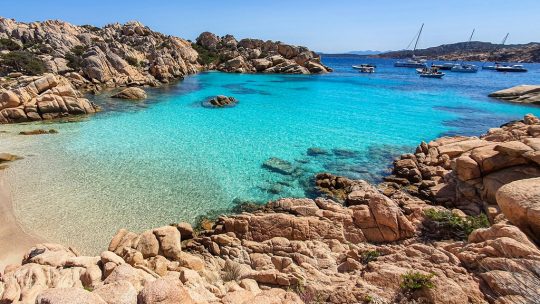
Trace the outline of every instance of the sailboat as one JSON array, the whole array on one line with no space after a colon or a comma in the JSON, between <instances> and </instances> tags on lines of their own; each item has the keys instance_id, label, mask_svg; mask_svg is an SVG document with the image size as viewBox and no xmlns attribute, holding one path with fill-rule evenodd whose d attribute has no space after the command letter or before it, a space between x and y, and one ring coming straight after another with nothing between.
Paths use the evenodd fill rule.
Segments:
<instances>
[{"instance_id":1,"label":"sailboat","mask_svg":"<svg viewBox=\"0 0 540 304\"><path fill-rule=\"evenodd\" d=\"M416 40L413 51L412 58L402 61L398 61L393 65L396 67L418 68L421 68L426 67L426 61L425 59L417 58L414 54L417 48L419 40L421 36L423 29L424 25L423 23L416 37Z\"/></svg>"},{"instance_id":2,"label":"sailboat","mask_svg":"<svg viewBox=\"0 0 540 304\"><path fill-rule=\"evenodd\" d=\"M497 62L495 62L495 65L483 66L482 69L489 70L497 70L497 68L501 66L501 64ZM509 33L507 33L505 37L503 39L501 45L504 46L506 42L509 35Z\"/></svg>"},{"instance_id":3,"label":"sailboat","mask_svg":"<svg viewBox=\"0 0 540 304\"><path fill-rule=\"evenodd\" d=\"M500 72L527 72L528 70L522 65L513 65L503 64L496 62L495 61L495 65L485 66L481 67L484 69L489 70L494 70ZM507 33L502 42L502 45L504 45L509 35L509 33Z\"/></svg>"},{"instance_id":4,"label":"sailboat","mask_svg":"<svg viewBox=\"0 0 540 304\"><path fill-rule=\"evenodd\" d=\"M478 71L478 67L476 65L470 64L464 64L463 61L459 64L452 67L451 70L452 72L469 73L475 73ZM465 47L465 49L466 49L472 40L475 31L474 28L469 39Z\"/></svg>"}]
</instances>

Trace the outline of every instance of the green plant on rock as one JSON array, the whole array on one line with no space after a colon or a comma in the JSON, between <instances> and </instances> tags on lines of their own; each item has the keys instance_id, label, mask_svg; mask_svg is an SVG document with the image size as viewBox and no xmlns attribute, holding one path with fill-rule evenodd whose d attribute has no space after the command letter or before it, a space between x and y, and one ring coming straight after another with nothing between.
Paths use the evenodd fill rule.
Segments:
<instances>
[{"instance_id":1,"label":"green plant on rock","mask_svg":"<svg viewBox=\"0 0 540 304\"><path fill-rule=\"evenodd\" d=\"M38 75L43 74L46 70L45 65L41 59L34 54L30 52L24 51L13 51L6 54L2 54L0 57L0 72L3 74L7 74L11 72L20 72L27 75Z\"/></svg>"},{"instance_id":2,"label":"green plant on rock","mask_svg":"<svg viewBox=\"0 0 540 304\"><path fill-rule=\"evenodd\" d=\"M423 274L419 272L415 271L410 271L405 274L401 275L402 283L401 281L400 288L410 291L418 290L424 288L434 288L435 286L431 279L436 275L432 273L428 274Z\"/></svg>"},{"instance_id":3,"label":"green plant on rock","mask_svg":"<svg viewBox=\"0 0 540 304\"><path fill-rule=\"evenodd\" d=\"M368 264L369 262L377 260L377 258L381 255L379 251L375 250L370 250L362 252L361 256L361 260L362 264Z\"/></svg>"},{"instance_id":4,"label":"green plant on rock","mask_svg":"<svg viewBox=\"0 0 540 304\"><path fill-rule=\"evenodd\" d=\"M83 45L79 45L74 47L69 52L65 54L65 58L68 62L67 66L74 70L78 70L82 67L83 57L82 59L83 54L87 51L88 47Z\"/></svg>"},{"instance_id":5,"label":"green plant on rock","mask_svg":"<svg viewBox=\"0 0 540 304\"><path fill-rule=\"evenodd\" d=\"M135 67L139 67L140 65L139 61L134 57L128 56L127 55L125 59L127 63Z\"/></svg>"},{"instance_id":6,"label":"green plant on rock","mask_svg":"<svg viewBox=\"0 0 540 304\"><path fill-rule=\"evenodd\" d=\"M196 50L199 55L199 56L198 60L200 64L206 65L219 62L221 60L219 55L215 52L207 49L195 43L192 43L192 47Z\"/></svg>"},{"instance_id":7,"label":"green plant on rock","mask_svg":"<svg viewBox=\"0 0 540 304\"><path fill-rule=\"evenodd\" d=\"M488 218L484 213L477 216L470 216L462 217L447 210L427 209L424 213L429 220L435 222L437 230L436 232L442 237L451 237L461 239L465 239L476 229L489 227L490 225Z\"/></svg>"},{"instance_id":8,"label":"green plant on rock","mask_svg":"<svg viewBox=\"0 0 540 304\"><path fill-rule=\"evenodd\" d=\"M13 51L20 50L21 48L21 47L18 43L11 39L5 38L0 38L0 50L6 50Z\"/></svg>"},{"instance_id":9,"label":"green plant on rock","mask_svg":"<svg viewBox=\"0 0 540 304\"><path fill-rule=\"evenodd\" d=\"M291 291L297 294L303 302L303 303L310 304L320 304L325 303L322 298L322 295L318 292L314 290L311 288L306 288L305 286L305 282L301 280L300 280L298 284L295 285L291 288L290 286L288 291Z\"/></svg>"}]
</instances>

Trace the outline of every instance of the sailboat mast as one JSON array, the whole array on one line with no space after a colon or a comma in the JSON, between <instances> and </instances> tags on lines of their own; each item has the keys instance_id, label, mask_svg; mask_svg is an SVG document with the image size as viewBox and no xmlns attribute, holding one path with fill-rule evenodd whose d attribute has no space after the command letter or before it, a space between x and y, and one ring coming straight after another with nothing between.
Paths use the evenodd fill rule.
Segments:
<instances>
[{"instance_id":1,"label":"sailboat mast","mask_svg":"<svg viewBox=\"0 0 540 304\"><path fill-rule=\"evenodd\" d=\"M502 42L502 45L506 45L505 44L509 35L509 33L507 33Z\"/></svg>"},{"instance_id":2,"label":"sailboat mast","mask_svg":"<svg viewBox=\"0 0 540 304\"><path fill-rule=\"evenodd\" d=\"M413 51L413 55L414 57L414 52L416 51L419 40L423 30L424 24L424 22L421 26L420 30L417 37Z\"/></svg>"}]
</instances>

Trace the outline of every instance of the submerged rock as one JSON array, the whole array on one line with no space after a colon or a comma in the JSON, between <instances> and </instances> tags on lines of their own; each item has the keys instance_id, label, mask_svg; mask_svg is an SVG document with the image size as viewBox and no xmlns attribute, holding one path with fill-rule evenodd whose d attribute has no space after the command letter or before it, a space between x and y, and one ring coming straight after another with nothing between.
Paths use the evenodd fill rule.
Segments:
<instances>
[{"instance_id":1,"label":"submerged rock","mask_svg":"<svg viewBox=\"0 0 540 304\"><path fill-rule=\"evenodd\" d=\"M37 130L27 131L22 131L18 133L21 135L35 135L52 134L57 134L58 132L57 130L53 129L48 130L40 129L35 129Z\"/></svg>"},{"instance_id":2,"label":"submerged rock","mask_svg":"<svg viewBox=\"0 0 540 304\"><path fill-rule=\"evenodd\" d=\"M291 163L285 160L277 158L278 157L272 157L263 163L262 167L271 171L274 172L285 175L292 175L295 171L295 166Z\"/></svg>"},{"instance_id":3,"label":"submerged rock","mask_svg":"<svg viewBox=\"0 0 540 304\"><path fill-rule=\"evenodd\" d=\"M22 158L18 156L13 154L7 153L0 153L0 163L7 162L15 161L16 160L20 159Z\"/></svg>"},{"instance_id":4,"label":"submerged rock","mask_svg":"<svg viewBox=\"0 0 540 304\"><path fill-rule=\"evenodd\" d=\"M347 158L354 158L358 156L360 152L356 151L347 149L343 149L335 148L336 149L332 149L333 154L338 157Z\"/></svg>"},{"instance_id":5,"label":"submerged rock","mask_svg":"<svg viewBox=\"0 0 540 304\"><path fill-rule=\"evenodd\" d=\"M123 89L123 90L112 96L110 97L115 98L123 99L136 100L140 100L148 98L146 93L143 89L135 87L131 87L129 88Z\"/></svg>"},{"instance_id":6,"label":"submerged rock","mask_svg":"<svg viewBox=\"0 0 540 304\"><path fill-rule=\"evenodd\" d=\"M307 152L305 153L309 156L330 155L329 151L325 150L321 148L315 147L310 147L312 148L308 148Z\"/></svg>"}]
</instances>

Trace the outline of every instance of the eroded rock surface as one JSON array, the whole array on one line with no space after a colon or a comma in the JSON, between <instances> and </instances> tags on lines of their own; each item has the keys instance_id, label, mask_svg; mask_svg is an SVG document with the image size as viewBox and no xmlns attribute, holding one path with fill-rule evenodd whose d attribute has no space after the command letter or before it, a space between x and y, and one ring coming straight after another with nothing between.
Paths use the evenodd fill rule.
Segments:
<instances>
[{"instance_id":1,"label":"eroded rock surface","mask_svg":"<svg viewBox=\"0 0 540 304\"><path fill-rule=\"evenodd\" d=\"M44 120L52 119L71 115L90 114L96 112L99 108L87 99L73 87L68 79L64 77L51 74L46 74L42 76L28 77L19 77L16 82L9 89L2 91L0 88L0 123L11 123Z\"/></svg>"},{"instance_id":2,"label":"eroded rock surface","mask_svg":"<svg viewBox=\"0 0 540 304\"><path fill-rule=\"evenodd\" d=\"M266 41L255 39L245 39L238 41L231 35L220 37L208 32L204 32L197 39L197 45L205 50L211 58L207 64L214 66L218 70L226 72L230 72L251 73L256 72L298 74L325 73L331 71L331 69L323 65L320 60L320 56L304 47L289 45L280 42Z\"/></svg>"},{"instance_id":3,"label":"eroded rock surface","mask_svg":"<svg viewBox=\"0 0 540 304\"><path fill-rule=\"evenodd\" d=\"M497 98L503 100L509 101L517 103L534 104L540 104L540 85L521 85L510 88L494 92L488 95L491 97Z\"/></svg>"}]
</instances>

